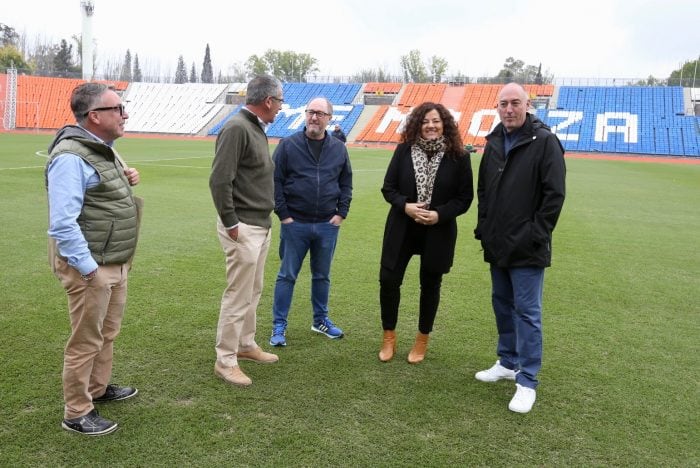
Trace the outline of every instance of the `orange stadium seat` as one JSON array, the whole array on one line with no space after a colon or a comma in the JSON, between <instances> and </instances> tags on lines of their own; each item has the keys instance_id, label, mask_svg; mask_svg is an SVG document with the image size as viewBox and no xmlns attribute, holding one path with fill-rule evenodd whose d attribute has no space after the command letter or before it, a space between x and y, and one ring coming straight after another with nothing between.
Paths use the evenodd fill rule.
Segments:
<instances>
[{"instance_id":1,"label":"orange stadium seat","mask_svg":"<svg viewBox=\"0 0 700 468\"><path fill-rule=\"evenodd\" d=\"M364 92L366 94L398 94L404 84L393 82L370 82L365 85Z\"/></svg>"},{"instance_id":2,"label":"orange stadium seat","mask_svg":"<svg viewBox=\"0 0 700 468\"><path fill-rule=\"evenodd\" d=\"M20 75L17 80L17 110L16 127L25 128L56 129L75 121L68 104L72 90L84 81L80 79L70 79Z\"/></svg>"}]
</instances>

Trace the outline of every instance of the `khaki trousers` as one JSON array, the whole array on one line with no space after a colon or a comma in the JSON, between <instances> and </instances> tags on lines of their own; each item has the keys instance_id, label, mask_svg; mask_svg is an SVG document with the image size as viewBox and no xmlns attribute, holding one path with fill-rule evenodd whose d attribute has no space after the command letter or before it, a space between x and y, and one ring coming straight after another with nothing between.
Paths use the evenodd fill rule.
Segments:
<instances>
[{"instance_id":1,"label":"khaki trousers","mask_svg":"<svg viewBox=\"0 0 700 468\"><path fill-rule=\"evenodd\" d=\"M57 256L55 260L56 274L67 292L71 331L71 335L64 349L63 386L65 404L64 417L70 419L85 415L94 408L92 399L102 395L111 379L113 355L113 342L119 333L126 305L128 269L126 265L110 265L100 266L96 275L91 281L86 281L81 278L80 273Z\"/></svg>"},{"instance_id":2,"label":"khaki trousers","mask_svg":"<svg viewBox=\"0 0 700 468\"><path fill-rule=\"evenodd\" d=\"M262 291L264 275L264 268L271 238L271 229L242 223L238 224L238 240L231 239L222 223L218 219L217 228L218 235L226 257L227 286L223 293L217 330L216 347L217 361L224 367L238 366L237 357L239 350L244 352L254 350L257 346L255 341L256 323L256 311Z\"/></svg>"}]
</instances>

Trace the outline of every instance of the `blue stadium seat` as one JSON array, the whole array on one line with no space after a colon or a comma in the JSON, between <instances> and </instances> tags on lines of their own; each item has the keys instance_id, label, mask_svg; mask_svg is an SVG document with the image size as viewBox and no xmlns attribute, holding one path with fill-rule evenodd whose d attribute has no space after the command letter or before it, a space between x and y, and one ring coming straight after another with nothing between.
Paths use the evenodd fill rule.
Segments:
<instances>
[{"instance_id":1,"label":"blue stadium seat","mask_svg":"<svg viewBox=\"0 0 700 468\"><path fill-rule=\"evenodd\" d=\"M283 92L285 101L282 109L273 123L268 126L267 133L269 137L284 138L302 129L304 124L304 112L306 104L313 98L321 96L325 97L333 104L334 110L329 126L339 124L343 130L347 134L352 130L362 112L364 105L353 103L361 89L361 84L315 83L283 83ZM210 130L209 135L217 135L221 128L230 117L240 110L240 105Z\"/></svg>"},{"instance_id":2,"label":"blue stadium seat","mask_svg":"<svg viewBox=\"0 0 700 468\"><path fill-rule=\"evenodd\" d=\"M570 150L693 156L700 157L700 125L697 117L684 115L683 92L682 87L643 87L633 86L611 87L575 87L565 86L560 88L556 109L544 110L538 113L539 117L551 127L559 126L564 128L555 128L565 148ZM572 115L576 110L584 115L580 122L571 122L561 115Z\"/></svg>"}]
</instances>

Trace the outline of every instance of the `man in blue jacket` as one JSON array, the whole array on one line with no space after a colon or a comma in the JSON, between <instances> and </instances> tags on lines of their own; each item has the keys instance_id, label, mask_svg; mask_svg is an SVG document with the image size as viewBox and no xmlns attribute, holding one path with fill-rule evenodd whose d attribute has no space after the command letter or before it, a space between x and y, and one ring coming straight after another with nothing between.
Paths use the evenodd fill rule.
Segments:
<instances>
[{"instance_id":1,"label":"man in blue jacket","mask_svg":"<svg viewBox=\"0 0 700 468\"><path fill-rule=\"evenodd\" d=\"M328 302L330 286L330 269L340 226L348 214L352 195L352 172L347 149L341 141L330 136L326 129L333 114L332 105L327 99L321 97L310 100L305 111L305 129L281 141L273 154L274 163L275 211L281 222L279 254L281 262L275 285L273 304L273 328L270 344L274 346L286 346L287 319L297 277L306 254L310 251L310 265L312 277L311 294L313 321L311 329L332 339L341 338L344 333L328 318Z\"/></svg>"},{"instance_id":2,"label":"man in blue jacket","mask_svg":"<svg viewBox=\"0 0 700 468\"><path fill-rule=\"evenodd\" d=\"M491 368L476 373L475 378L486 383L505 379L516 381L516 392L508 406L512 412L529 413L536 398L537 376L542 362L542 331L541 327L544 269L551 265L551 238L565 199L565 175L564 150L558 138L536 117L527 113L529 98L527 93L519 84L511 83L504 86L499 94L497 109L501 122L486 138L487 142L480 165L477 190L478 198L478 221L474 236L481 241L485 261L490 264L492 284L492 301L498 333L497 354L499 358Z\"/></svg>"}]
</instances>

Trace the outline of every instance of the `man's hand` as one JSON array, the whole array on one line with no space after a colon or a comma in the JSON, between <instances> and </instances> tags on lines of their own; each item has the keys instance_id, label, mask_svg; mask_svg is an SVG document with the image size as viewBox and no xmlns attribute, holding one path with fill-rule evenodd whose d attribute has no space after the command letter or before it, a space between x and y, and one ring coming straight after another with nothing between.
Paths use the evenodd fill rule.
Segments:
<instances>
[{"instance_id":1,"label":"man's hand","mask_svg":"<svg viewBox=\"0 0 700 468\"><path fill-rule=\"evenodd\" d=\"M137 185L140 181L140 176L138 171L134 168L125 168L124 173L127 178L130 185L133 186Z\"/></svg>"},{"instance_id":2,"label":"man's hand","mask_svg":"<svg viewBox=\"0 0 700 468\"><path fill-rule=\"evenodd\" d=\"M237 241L238 237L238 226L234 226L236 227L227 230L227 232L229 236L232 240Z\"/></svg>"}]
</instances>

